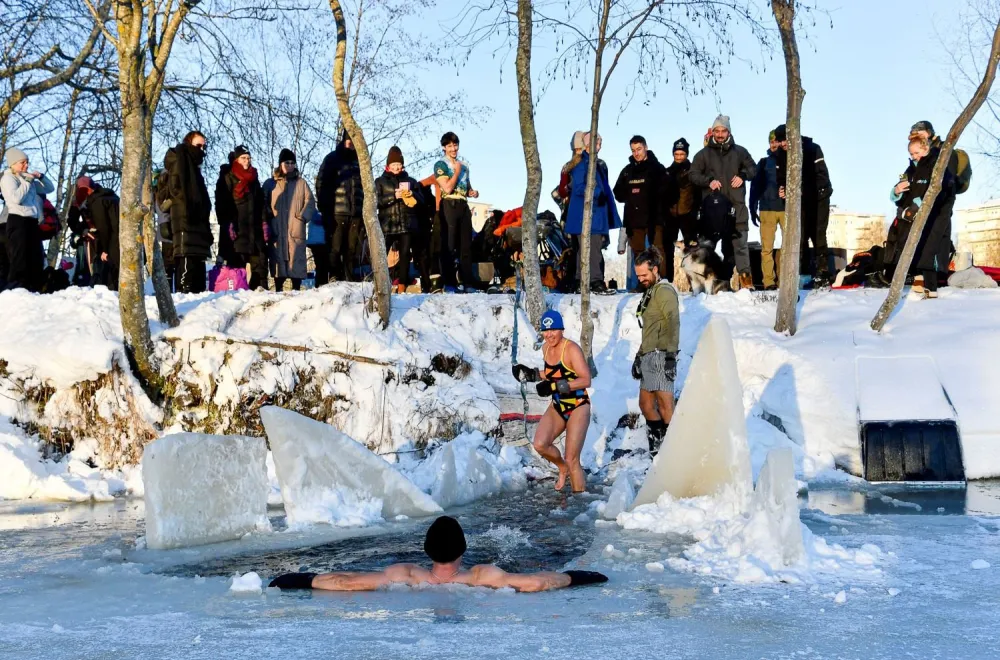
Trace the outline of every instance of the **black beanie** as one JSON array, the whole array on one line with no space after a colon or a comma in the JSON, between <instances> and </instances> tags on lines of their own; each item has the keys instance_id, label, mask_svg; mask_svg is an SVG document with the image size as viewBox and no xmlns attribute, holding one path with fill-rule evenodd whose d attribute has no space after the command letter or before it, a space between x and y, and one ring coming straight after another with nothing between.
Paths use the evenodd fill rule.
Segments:
<instances>
[{"instance_id":1,"label":"black beanie","mask_svg":"<svg viewBox=\"0 0 1000 660\"><path fill-rule=\"evenodd\" d=\"M401 165L405 165L403 155L401 150L398 146L394 145L389 149L386 165L387 167L395 162Z\"/></svg>"},{"instance_id":2,"label":"black beanie","mask_svg":"<svg viewBox=\"0 0 1000 660\"><path fill-rule=\"evenodd\" d=\"M672 151L676 152L677 151L682 151L686 154L688 154L690 145L686 139L683 137L674 142Z\"/></svg>"},{"instance_id":3,"label":"black beanie","mask_svg":"<svg viewBox=\"0 0 1000 660\"><path fill-rule=\"evenodd\" d=\"M296 163L296 158L295 153L289 149L283 148L280 152L278 161L279 165L285 162L291 162Z\"/></svg>"},{"instance_id":4,"label":"black beanie","mask_svg":"<svg viewBox=\"0 0 1000 660\"><path fill-rule=\"evenodd\" d=\"M929 121L925 120L921 120L916 123L911 127L910 131L910 135L911 139L917 131L926 131L932 138L935 134L933 126Z\"/></svg>"},{"instance_id":5,"label":"black beanie","mask_svg":"<svg viewBox=\"0 0 1000 660\"><path fill-rule=\"evenodd\" d=\"M428 530L425 538L424 551L434 563L450 563L460 558L465 552L467 548L465 536L461 526L456 519L448 516L441 516L434 521Z\"/></svg>"},{"instance_id":6,"label":"black beanie","mask_svg":"<svg viewBox=\"0 0 1000 660\"><path fill-rule=\"evenodd\" d=\"M229 155L231 156L230 160L233 161L243 155L250 155L250 151L246 146L241 144L235 147L234 151ZM294 153L293 155L293 161L294 159Z\"/></svg>"},{"instance_id":7,"label":"black beanie","mask_svg":"<svg viewBox=\"0 0 1000 660\"><path fill-rule=\"evenodd\" d=\"M779 142L784 142L787 138L787 132L785 124L781 124L775 128L773 132L775 137L775 140Z\"/></svg>"}]
</instances>

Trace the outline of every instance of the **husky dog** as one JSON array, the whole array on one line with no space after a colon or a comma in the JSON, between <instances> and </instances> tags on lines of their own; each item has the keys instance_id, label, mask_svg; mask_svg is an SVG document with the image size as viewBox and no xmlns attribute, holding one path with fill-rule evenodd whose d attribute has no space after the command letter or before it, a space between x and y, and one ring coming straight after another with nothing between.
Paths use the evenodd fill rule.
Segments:
<instances>
[{"instance_id":1,"label":"husky dog","mask_svg":"<svg viewBox=\"0 0 1000 660\"><path fill-rule=\"evenodd\" d=\"M722 291L731 291L730 283L722 274L725 270L725 266L721 257L715 252L713 242L702 240L698 244L686 246L681 263L681 267L690 279L692 293L696 295L703 292L713 295Z\"/></svg>"}]
</instances>

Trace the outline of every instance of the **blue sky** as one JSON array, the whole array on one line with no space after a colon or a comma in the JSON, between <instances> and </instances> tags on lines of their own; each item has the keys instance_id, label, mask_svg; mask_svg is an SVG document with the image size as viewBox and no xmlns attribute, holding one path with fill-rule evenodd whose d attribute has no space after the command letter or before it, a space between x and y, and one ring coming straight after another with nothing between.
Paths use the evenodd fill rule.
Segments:
<instances>
[{"instance_id":1,"label":"blue sky","mask_svg":"<svg viewBox=\"0 0 1000 660\"><path fill-rule=\"evenodd\" d=\"M832 202L845 210L888 214L894 212L887 193L907 164L907 130L916 120L930 119L939 133L945 133L967 99L956 98L948 41L955 38L960 24L955 10L967 4L959 0L842 0L839 8L828 2L834 27L823 16L809 32L809 43L800 43L803 81L807 93L803 114L803 133L814 138L825 151L835 191ZM767 133L785 119L785 66L778 50L763 72L754 72L739 62L728 67L718 88L719 103L711 96L684 98L676 85L662 86L649 106L637 99L619 116L620 96L632 77L620 67L604 104L600 131L604 139L602 153L614 178L629 158L628 138L640 132L662 160L669 160L670 144L682 135L695 147L719 110L731 116L734 136L757 160L765 154ZM493 114L479 125L461 130L462 157L470 162L473 185L481 191L482 200L504 209L521 205L525 178L517 117L512 55L507 60L501 82L500 65L487 46L476 53L457 79L451 71L437 78L437 82L462 85L472 103L493 106ZM590 94L578 80L573 89L561 81L548 90L535 111L544 174L542 207L552 206L547 193L555 186L561 165L568 159L571 132L589 127ZM960 143L972 154L975 176L971 190L960 198L959 207L975 205L992 197L992 168L975 154L979 144L972 126ZM427 26L434 31L447 24L451 2L442 2L435 15L439 24ZM748 41L741 53L760 62L759 49ZM539 66L547 60L541 44L534 54Z\"/></svg>"}]
</instances>

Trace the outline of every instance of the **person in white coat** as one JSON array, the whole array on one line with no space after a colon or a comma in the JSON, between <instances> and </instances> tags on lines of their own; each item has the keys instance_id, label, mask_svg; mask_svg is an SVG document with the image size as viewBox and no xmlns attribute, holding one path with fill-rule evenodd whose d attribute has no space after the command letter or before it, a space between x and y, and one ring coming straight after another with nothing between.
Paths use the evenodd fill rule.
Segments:
<instances>
[{"instance_id":1,"label":"person in white coat","mask_svg":"<svg viewBox=\"0 0 1000 660\"><path fill-rule=\"evenodd\" d=\"M37 171L29 171L29 162L27 154L19 148L9 148L4 155L8 166L0 178L0 187L5 203L6 227L6 246L9 268L7 275L7 289L22 288L35 292L41 289L44 264L41 234L39 227L43 217L43 204L44 196L55 191L54 186L45 175Z\"/></svg>"}]
</instances>

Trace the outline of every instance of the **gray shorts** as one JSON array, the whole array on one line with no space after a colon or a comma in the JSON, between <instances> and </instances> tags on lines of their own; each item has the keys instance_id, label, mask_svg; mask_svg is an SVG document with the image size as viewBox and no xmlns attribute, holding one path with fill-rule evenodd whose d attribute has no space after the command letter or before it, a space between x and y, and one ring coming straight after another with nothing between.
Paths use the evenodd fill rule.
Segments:
<instances>
[{"instance_id":1,"label":"gray shorts","mask_svg":"<svg viewBox=\"0 0 1000 660\"><path fill-rule=\"evenodd\" d=\"M664 351L652 351L641 356L640 362L641 372L640 389L652 392L661 391L673 393L676 374L676 359L675 354Z\"/></svg>"}]
</instances>

